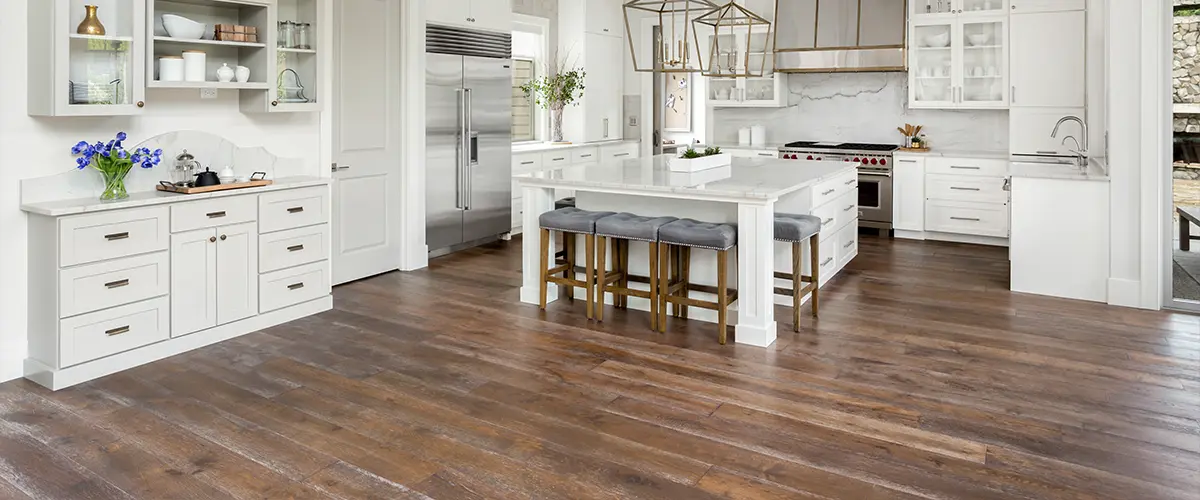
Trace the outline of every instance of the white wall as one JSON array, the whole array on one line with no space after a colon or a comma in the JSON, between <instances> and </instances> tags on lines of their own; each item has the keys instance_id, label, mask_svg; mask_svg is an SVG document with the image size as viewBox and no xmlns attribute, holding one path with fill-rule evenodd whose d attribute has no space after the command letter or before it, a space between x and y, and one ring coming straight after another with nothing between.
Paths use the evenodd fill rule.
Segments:
<instances>
[{"instance_id":1,"label":"white wall","mask_svg":"<svg viewBox=\"0 0 1200 500\"><path fill-rule=\"evenodd\" d=\"M108 139L118 131L127 131L132 142L164 132L183 129L202 130L221 135L242 146L265 146L278 156L309 158L313 176L320 174L321 142L320 115L315 113L261 116L241 114L235 92L223 91L217 100L200 101L197 91L149 90L145 114L138 117L90 118L32 118L26 115L26 83L24 75L27 41L25 1L5 1L5 15L0 17L0 45L9 49L0 52L0 66L9 69L0 80L0 150L6 151L0 190L0 230L4 236L0 243L0 381L20 377L26 350L26 262L26 215L19 210L19 179L56 174L74 168L69 147L80 140ZM78 175L98 175L89 171Z\"/></svg>"}]
</instances>

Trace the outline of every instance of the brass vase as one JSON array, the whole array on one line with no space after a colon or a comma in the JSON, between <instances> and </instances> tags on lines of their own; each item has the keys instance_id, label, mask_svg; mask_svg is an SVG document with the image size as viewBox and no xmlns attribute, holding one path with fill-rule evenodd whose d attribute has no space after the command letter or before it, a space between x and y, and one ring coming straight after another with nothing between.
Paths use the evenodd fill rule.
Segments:
<instances>
[{"instance_id":1,"label":"brass vase","mask_svg":"<svg viewBox=\"0 0 1200 500\"><path fill-rule=\"evenodd\" d=\"M86 5L86 17L79 25L77 29L78 34L102 36L106 34L105 28L98 18L97 13L97 6L93 5Z\"/></svg>"}]
</instances>

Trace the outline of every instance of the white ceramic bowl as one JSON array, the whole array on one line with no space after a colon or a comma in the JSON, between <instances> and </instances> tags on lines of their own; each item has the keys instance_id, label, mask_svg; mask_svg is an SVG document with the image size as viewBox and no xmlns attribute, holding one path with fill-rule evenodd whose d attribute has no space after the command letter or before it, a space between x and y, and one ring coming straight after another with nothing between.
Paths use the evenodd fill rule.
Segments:
<instances>
[{"instance_id":1,"label":"white ceramic bowl","mask_svg":"<svg viewBox=\"0 0 1200 500\"><path fill-rule=\"evenodd\" d=\"M924 37L925 46L935 48L947 47L949 45L950 39L949 33L942 33L935 35L931 35Z\"/></svg>"},{"instance_id":2,"label":"white ceramic bowl","mask_svg":"<svg viewBox=\"0 0 1200 500\"><path fill-rule=\"evenodd\" d=\"M971 34L967 36L968 40L972 46L982 46L988 44L991 40L991 36L987 34Z\"/></svg>"},{"instance_id":3,"label":"white ceramic bowl","mask_svg":"<svg viewBox=\"0 0 1200 500\"><path fill-rule=\"evenodd\" d=\"M168 35L173 38L192 40L198 40L202 38L206 31L207 25L203 23L199 23L177 15L169 14L164 14L161 16L164 28Z\"/></svg>"},{"instance_id":4,"label":"white ceramic bowl","mask_svg":"<svg viewBox=\"0 0 1200 500\"><path fill-rule=\"evenodd\" d=\"M235 176L219 176L221 184L233 184L238 182L238 178Z\"/></svg>"}]
</instances>

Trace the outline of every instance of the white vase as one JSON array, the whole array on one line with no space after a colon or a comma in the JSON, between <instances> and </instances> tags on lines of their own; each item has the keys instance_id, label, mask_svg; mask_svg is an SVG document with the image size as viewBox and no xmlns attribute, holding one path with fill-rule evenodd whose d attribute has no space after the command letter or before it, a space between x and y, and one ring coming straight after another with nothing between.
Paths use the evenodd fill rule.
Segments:
<instances>
[{"instance_id":1,"label":"white vase","mask_svg":"<svg viewBox=\"0 0 1200 500\"><path fill-rule=\"evenodd\" d=\"M235 76L235 71L229 67L227 63L223 63L222 67L218 69L216 73L219 82L226 83L231 82Z\"/></svg>"},{"instance_id":2,"label":"white vase","mask_svg":"<svg viewBox=\"0 0 1200 500\"><path fill-rule=\"evenodd\" d=\"M564 142L562 129L563 125L563 108L552 109L552 142Z\"/></svg>"},{"instance_id":3,"label":"white vase","mask_svg":"<svg viewBox=\"0 0 1200 500\"><path fill-rule=\"evenodd\" d=\"M236 80L240 83L244 83L248 82L251 74L250 68L243 66L238 66L235 71Z\"/></svg>"}]
</instances>

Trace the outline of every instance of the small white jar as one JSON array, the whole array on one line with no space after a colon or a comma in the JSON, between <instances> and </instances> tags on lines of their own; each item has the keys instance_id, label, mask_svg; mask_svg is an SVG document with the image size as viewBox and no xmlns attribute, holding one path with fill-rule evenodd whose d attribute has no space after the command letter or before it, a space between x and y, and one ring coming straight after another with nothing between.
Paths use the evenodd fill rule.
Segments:
<instances>
[{"instance_id":1,"label":"small white jar","mask_svg":"<svg viewBox=\"0 0 1200 500\"><path fill-rule=\"evenodd\" d=\"M184 69L184 79L189 82L202 82L206 81L206 53L202 51L183 51Z\"/></svg>"},{"instance_id":2,"label":"small white jar","mask_svg":"<svg viewBox=\"0 0 1200 500\"><path fill-rule=\"evenodd\" d=\"M159 80L165 82L178 82L184 80L185 64L183 57L179 56L163 56L159 58Z\"/></svg>"}]
</instances>

